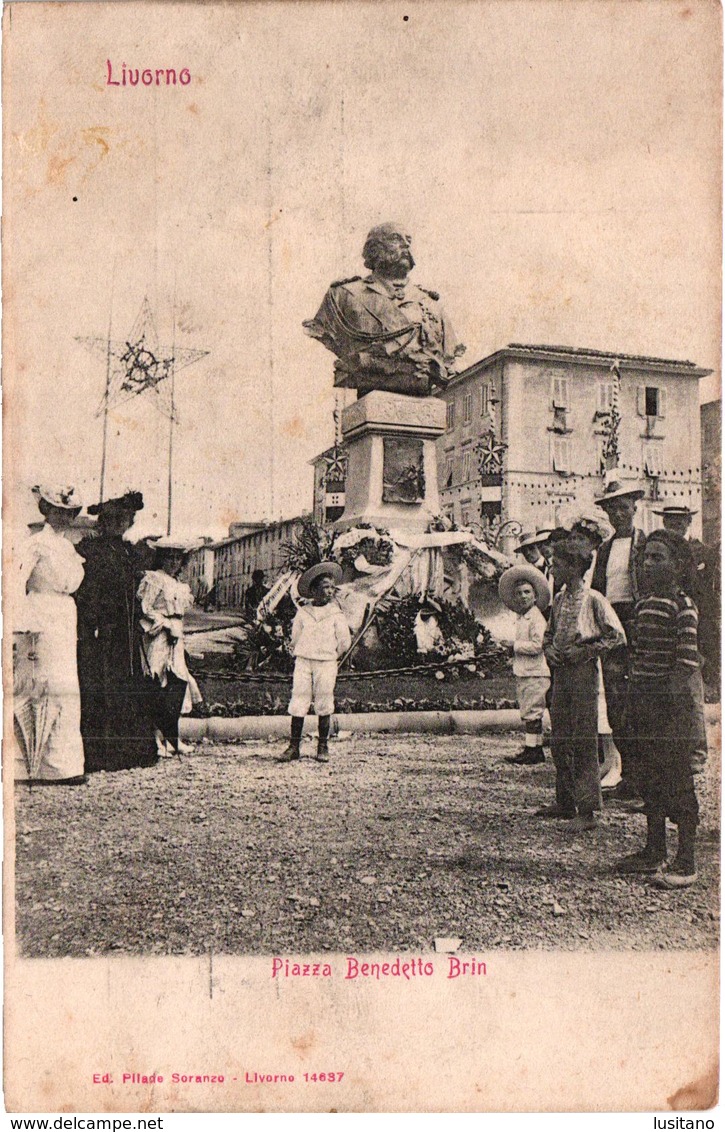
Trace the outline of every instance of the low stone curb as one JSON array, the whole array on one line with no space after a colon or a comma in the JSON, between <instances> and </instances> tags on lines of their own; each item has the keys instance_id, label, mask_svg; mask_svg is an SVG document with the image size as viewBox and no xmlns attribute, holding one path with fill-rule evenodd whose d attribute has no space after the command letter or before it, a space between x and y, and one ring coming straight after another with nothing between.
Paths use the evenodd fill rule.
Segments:
<instances>
[{"instance_id":1,"label":"low stone curb","mask_svg":"<svg viewBox=\"0 0 725 1132\"><path fill-rule=\"evenodd\" d=\"M347 732L386 732L415 734L420 733L445 735L494 733L521 729L520 716L515 708L483 711L470 710L466 711L381 712L341 714L333 718L332 733ZM256 739L274 739L286 737L289 732L289 715L270 716L182 718L180 730L182 739L195 742L205 739L221 742ZM720 704L707 704L705 708L706 721L711 725L720 721ZM304 732L310 734L316 733L316 717L308 716L305 721Z\"/></svg>"}]
</instances>

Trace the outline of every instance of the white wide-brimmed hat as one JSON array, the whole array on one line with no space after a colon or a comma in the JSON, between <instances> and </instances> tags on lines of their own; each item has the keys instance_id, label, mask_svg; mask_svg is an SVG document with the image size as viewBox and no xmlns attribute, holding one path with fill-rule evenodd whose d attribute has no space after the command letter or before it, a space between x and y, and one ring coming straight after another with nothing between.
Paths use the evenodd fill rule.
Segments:
<instances>
[{"instance_id":1,"label":"white wide-brimmed hat","mask_svg":"<svg viewBox=\"0 0 725 1132\"><path fill-rule=\"evenodd\" d=\"M328 561L317 564L305 571L298 580L297 587L299 595L305 599L311 597L311 591L314 584L318 578L326 576L331 578L336 585L339 584L342 578L342 570L339 564L335 562Z\"/></svg>"},{"instance_id":2,"label":"white wide-brimmed hat","mask_svg":"<svg viewBox=\"0 0 725 1132\"><path fill-rule=\"evenodd\" d=\"M652 509L654 514L665 517L668 516L683 517L688 516L691 518L698 514L698 510L692 510L688 505L666 505L661 508Z\"/></svg>"},{"instance_id":3,"label":"white wide-brimmed hat","mask_svg":"<svg viewBox=\"0 0 725 1132\"><path fill-rule=\"evenodd\" d=\"M645 494L644 490L635 486L629 486L617 480L612 480L606 487L603 494L594 498L594 503L601 507L605 507L610 502L619 498L623 498L628 496L637 499L643 498Z\"/></svg>"},{"instance_id":4,"label":"white wide-brimmed hat","mask_svg":"<svg viewBox=\"0 0 725 1132\"><path fill-rule=\"evenodd\" d=\"M82 510L83 503L74 487L66 485L61 486L53 485L37 485L32 488L32 492L36 499L44 501L55 508L62 510Z\"/></svg>"},{"instance_id":5,"label":"white wide-brimmed hat","mask_svg":"<svg viewBox=\"0 0 725 1132\"><path fill-rule=\"evenodd\" d=\"M544 529L534 532L529 532L523 533L520 537L518 545L514 549L515 554L529 546L540 545L547 542L552 532L552 529Z\"/></svg>"},{"instance_id":6,"label":"white wide-brimmed hat","mask_svg":"<svg viewBox=\"0 0 725 1132\"><path fill-rule=\"evenodd\" d=\"M504 604L510 609L514 609L513 600L516 586L522 582L528 582L533 586L536 597L536 604L542 612L551 604L551 594L548 581L543 573L534 566L528 564L512 566L504 572L499 581L499 595Z\"/></svg>"}]
</instances>

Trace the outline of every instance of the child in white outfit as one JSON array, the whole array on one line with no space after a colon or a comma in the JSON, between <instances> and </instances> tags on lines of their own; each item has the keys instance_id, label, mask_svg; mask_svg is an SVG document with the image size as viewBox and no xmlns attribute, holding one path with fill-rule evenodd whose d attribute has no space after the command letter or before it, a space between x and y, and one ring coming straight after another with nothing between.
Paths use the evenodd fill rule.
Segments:
<instances>
[{"instance_id":1,"label":"child in white outfit","mask_svg":"<svg viewBox=\"0 0 725 1132\"><path fill-rule=\"evenodd\" d=\"M295 661L292 694L288 710L291 717L291 736L289 746L280 757L281 763L300 759L300 744L305 717L312 701L318 718L318 740L317 761L328 762L328 741L331 716L334 712L334 690L337 676L338 660L350 647L351 637L347 622L340 608L335 601L335 586L341 577L340 567L335 563L322 563L305 572L299 580L298 589L300 595L312 597L312 604L303 606L298 611L293 622L291 640Z\"/></svg>"},{"instance_id":2,"label":"child in white outfit","mask_svg":"<svg viewBox=\"0 0 725 1132\"><path fill-rule=\"evenodd\" d=\"M534 765L545 762L543 750L543 718L546 707L546 696L550 686L550 674L543 650L543 641L547 623L541 610L549 600L548 582L542 572L530 565L512 567L503 574L499 584L500 595L505 604L517 614L515 636L513 643L513 665L519 709L525 732L524 747L520 753L505 760L516 765Z\"/></svg>"}]
</instances>

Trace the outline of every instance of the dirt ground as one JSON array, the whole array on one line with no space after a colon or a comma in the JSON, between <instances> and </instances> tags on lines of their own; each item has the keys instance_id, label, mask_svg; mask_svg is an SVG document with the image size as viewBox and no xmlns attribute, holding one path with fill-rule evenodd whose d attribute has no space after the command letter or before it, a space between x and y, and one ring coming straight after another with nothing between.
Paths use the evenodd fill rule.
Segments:
<instances>
[{"instance_id":1,"label":"dirt ground","mask_svg":"<svg viewBox=\"0 0 725 1132\"><path fill-rule=\"evenodd\" d=\"M312 741L306 739L299 764L277 764L280 743L199 744L189 756L164 760L154 769L92 775L84 788L17 787L17 934L22 954L47 957L117 953L183 954L200 952L295 954L326 951L431 950L435 936L458 936L465 952L500 948L706 948L716 946L718 925L719 777L715 753L698 781L701 812L697 886L680 892L663 891L649 880L617 877L611 863L640 845L645 820L626 803L607 803L600 830L573 837L563 823L536 819L532 810L552 799L552 762L535 768L512 768L502 760L520 748L520 736L346 736L331 743L331 763L317 764Z\"/></svg>"}]
</instances>

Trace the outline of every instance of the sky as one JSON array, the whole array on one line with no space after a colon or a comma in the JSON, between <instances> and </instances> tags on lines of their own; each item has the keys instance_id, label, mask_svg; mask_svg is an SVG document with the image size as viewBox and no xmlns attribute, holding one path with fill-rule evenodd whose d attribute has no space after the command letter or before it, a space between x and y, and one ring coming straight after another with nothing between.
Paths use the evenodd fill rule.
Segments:
<instances>
[{"instance_id":1,"label":"sky","mask_svg":"<svg viewBox=\"0 0 725 1132\"><path fill-rule=\"evenodd\" d=\"M720 365L720 11L710 0L638 2L530 0L259 4L14 4L5 9L5 483L11 517L33 518L30 485L40 481L75 483L88 503L98 498L105 361L76 342L77 337L127 337L144 299L148 297L162 346L209 351L206 357L177 375L173 470L173 533L221 537L231 521L288 517L312 508L312 458L334 441L332 355L302 332L331 281L364 272L360 252L370 226L399 219L412 234L416 282L438 291L471 364L509 342L547 343L687 359L716 372L701 385L703 401L718 396ZM131 486L145 492L137 533L161 533L166 526L169 425L143 396L109 415L106 496ZM123 67L190 69L187 86L108 86L108 59L115 79Z\"/></svg>"}]
</instances>

